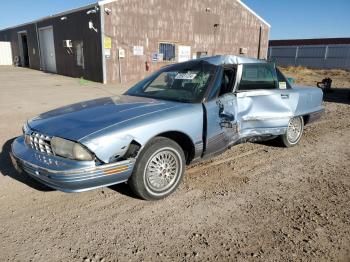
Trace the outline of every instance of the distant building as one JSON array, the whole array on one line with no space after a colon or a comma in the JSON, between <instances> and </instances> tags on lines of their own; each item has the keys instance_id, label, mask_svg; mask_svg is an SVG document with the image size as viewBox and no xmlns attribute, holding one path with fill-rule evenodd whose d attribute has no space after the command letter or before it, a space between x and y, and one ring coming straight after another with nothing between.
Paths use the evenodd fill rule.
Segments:
<instances>
[{"instance_id":1,"label":"distant building","mask_svg":"<svg viewBox=\"0 0 350 262\"><path fill-rule=\"evenodd\" d=\"M350 70L350 38L325 38L323 39L307 39L285 40L273 40L269 41L269 53L268 55L269 59L276 61L278 65L285 66L303 66L312 68L329 69L345 69Z\"/></svg>"},{"instance_id":2,"label":"distant building","mask_svg":"<svg viewBox=\"0 0 350 262\"><path fill-rule=\"evenodd\" d=\"M270 25L239 0L105 0L97 3L51 16L32 22L0 31L0 41L9 41L12 45L12 52L14 61L22 66L74 77L83 77L90 80L107 83L134 81L167 64L215 54L238 54L261 58L267 58L268 40Z\"/></svg>"}]
</instances>

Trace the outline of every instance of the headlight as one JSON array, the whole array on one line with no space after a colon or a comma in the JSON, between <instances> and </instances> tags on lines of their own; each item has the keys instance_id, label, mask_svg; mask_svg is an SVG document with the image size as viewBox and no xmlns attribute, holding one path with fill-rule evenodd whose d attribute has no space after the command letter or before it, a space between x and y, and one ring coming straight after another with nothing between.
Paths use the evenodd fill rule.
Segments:
<instances>
[{"instance_id":1,"label":"headlight","mask_svg":"<svg viewBox=\"0 0 350 262\"><path fill-rule=\"evenodd\" d=\"M76 160L86 161L90 161L94 159L91 153L81 145L78 143L73 142L68 140L57 137L53 137L51 141L51 145L53 152L57 155L68 158Z\"/></svg>"}]
</instances>

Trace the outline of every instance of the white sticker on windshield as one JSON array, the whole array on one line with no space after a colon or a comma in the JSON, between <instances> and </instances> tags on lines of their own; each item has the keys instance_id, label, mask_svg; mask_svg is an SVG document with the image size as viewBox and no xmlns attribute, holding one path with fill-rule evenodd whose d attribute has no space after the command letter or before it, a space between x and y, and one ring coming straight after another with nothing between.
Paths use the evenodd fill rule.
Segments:
<instances>
[{"instance_id":1,"label":"white sticker on windshield","mask_svg":"<svg viewBox=\"0 0 350 262\"><path fill-rule=\"evenodd\" d=\"M279 82L279 89L287 89L287 83L285 82Z\"/></svg>"},{"instance_id":2,"label":"white sticker on windshield","mask_svg":"<svg viewBox=\"0 0 350 262\"><path fill-rule=\"evenodd\" d=\"M175 78L175 79L186 80L193 80L197 75L198 74L190 73L178 73Z\"/></svg>"}]
</instances>

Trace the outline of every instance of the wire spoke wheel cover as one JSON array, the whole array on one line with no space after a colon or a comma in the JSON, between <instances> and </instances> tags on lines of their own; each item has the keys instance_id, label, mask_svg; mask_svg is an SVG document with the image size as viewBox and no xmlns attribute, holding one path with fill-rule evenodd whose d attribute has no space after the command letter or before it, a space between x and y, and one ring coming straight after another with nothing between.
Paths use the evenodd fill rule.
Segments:
<instances>
[{"instance_id":1,"label":"wire spoke wheel cover","mask_svg":"<svg viewBox=\"0 0 350 262\"><path fill-rule=\"evenodd\" d=\"M183 149L176 142L168 138L162 137L155 137L145 145L144 149L140 152L134 168L133 173L129 179L128 183L132 190L141 198L145 200L157 200L162 199L174 192L182 180L184 174L186 162L185 163L186 158Z\"/></svg>"},{"instance_id":2,"label":"wire spoke wheel cover","mask_svg":"<svg viewBox=\"0 0 350 262\"><path fill-rule=\"evenodd\" d=\"M158 192L162 192L166 191L172 187L177 182L178 178L182 171L182 166L181 157L177 151L170 147L168 148L162 148L156 151L149 159L146 165L144 176L145 181L148 187L153 191Z\"/></svg>"},{"instance_id":3,"label":"wire spoke wheel cover","mask_svg":"<svg viewBox=\"0 0 350 262\"><path fill-rule=\"evenodd\" d=\"M292 144L294 144L298 142L302 134L303 129L303 125L302 121L300 117L295 117L290 120L287 130L287 137L288 141Z\"/></svg>"}]
</instances>

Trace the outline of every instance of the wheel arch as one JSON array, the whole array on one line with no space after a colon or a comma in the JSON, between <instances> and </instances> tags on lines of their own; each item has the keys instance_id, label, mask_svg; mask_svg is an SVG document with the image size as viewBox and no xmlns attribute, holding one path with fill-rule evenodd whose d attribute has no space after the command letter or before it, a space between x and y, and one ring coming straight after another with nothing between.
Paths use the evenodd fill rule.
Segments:
<instances>
[{"instance_id":1,"label":"wheel arch","mask_svg":"<svg viewBox=\"0 0 350 262\"><path fill-rule=\"evenodd\" d=\"M182 132L178 131L169 131L158 134L154 137L164 137L172 140L176 142L182 149L185 155L187 165L194 159L195 153L195 147L193 142L191 138L186 134Z\"/></svg>"},{"instance_id":2,"label":"wheel arch","mask_svg":"<svg viewBox=\"0 0 350 262\"><path fill-rule=\"evenodd\" d=\"M304 126L308 124L309 124L310 119L310 115L303 115L302 118L303 118Z\"/></svg>"}]
</instances>

